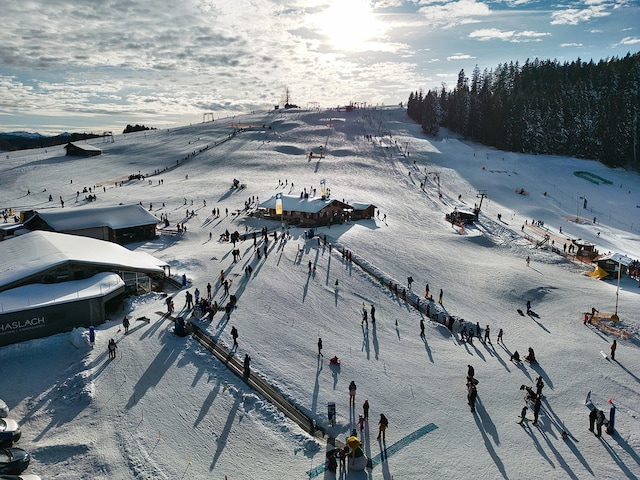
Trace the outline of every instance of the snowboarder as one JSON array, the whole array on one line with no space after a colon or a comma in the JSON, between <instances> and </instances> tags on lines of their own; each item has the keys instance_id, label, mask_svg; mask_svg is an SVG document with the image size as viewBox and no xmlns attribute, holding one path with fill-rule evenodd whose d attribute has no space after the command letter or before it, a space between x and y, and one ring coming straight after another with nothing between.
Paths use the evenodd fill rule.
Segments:
<instances>
[{"instance_id":1,"label":"snowboarder","mask_svg":"<svg viewBox=\"0 0 640 480\"><path fill-rule=\"evenodd\" d=\"M370 311L372 324L375 323L375 308L373 304L371 305L371 309Z\"/></svg>"},{"instance_id":2,"label":"snowboarder","mask_svg":"<svg viewBox=\"0 0 640 480\"><path fill-rule=\"evenodd\" d=\"M526 415L528 408L526 405L522 408L519 423L521 426L526 419Z\"/></svg>"},{"instance_id":3,"label":"snowboarder","mask_svg":"<svg viewBox=\"0 0 640 480\"><path fill-rule=\"evenodd\" d=\"M497 342L498 344L501 343L504 345L503 338L503 329L499 329L499 330L497 338Z\"/></svg>"},{"instance_id":4,"label":"snowboarder","mask_svg":"<svg viewBox=\"0 0 640 480\"><path fill-rule=\"evenodd\" d=\"M125 330L125 335L126 333L127 335L130 324L130 321L129 321L128 317L125 316L122 323Z\"/></svg>"},{"instance_id":5,"label":"snowboarder","mask_svg":"<svg viewBox=\"0 0 640 480\"><path fill-rule=\"evenodd\" d=\"M318 347L318 355L319 357L323 357L322 351L323 345L322 340L319 336L317 345Z\"/></svg>"},{"instance_id":6,"label":"snowboarder","mask_svg":"<svg viewBox=\"0 0 640 480\"><path fill-rule=\"evenodd\" d=\"M589 431L593 432L598 413L598 411L595 407L590 410L589 417Z\"/></svg>"},{"instance_id":7,"label":"snowboarder","mask_svg":"<svg viewBox=\"0 0 640 480\"><path fill-rule=\"evenodd\" d=\"M615 360L615 353L617 346L617 341L614 339L611 345L610 350L610 356L612 360Z\"/></svg>"},{"instance_id":8,"label":"snowboarder","mask_svg":"<svg viewBox=\"0 0 640 480\"><path fill-rule=\"evenodd\" d=\"M355 403L356 387L357 389L355 382L352 380L349 385L349 405L352 406L352 404L355 408Z\"/></svg>"},{"instance_id":9,"label":"snowboarder","mask_svg":"<svg viewBox=\"0 0 640 480\"><path fill-rule=\"evenodd\" d=\"M531 424L536 425L538 421L539 412L541 407L541 400L540 395L536 395L536 397L534 405L534 420Z\"/></svg>"},{"instance_id":10,"label":"snowboarder","mask_svg":"<svg viewBox=\"0 0 640 480\"><path fill-rule=\"evenodd\" d=\"M363 412L365 420L369 421L368 420L369 408L369 404L368 399L366 399L363 405Z\"/></svg>"},{"instance_id":11,"label":"snowboarder","mask_svg":"<svg viewBox=\"0 0 640 480\"><path fill-rule=\"evenodd\" d=\"M238 340L238 332L235 326L232 326L231 333L231 335L233 339L233 347L236 348L238 347L237 338Z\"/></svg>"},{"instance_id":12,"label":"snowboarder","mask_svg":"<svg viewBox=\"0 0 640 480\"><path fill-rule=\"evenodd\" d=\"M383 442L385 439L386 428L388 427L388 420L385 415L381 413L380 415L379 426L379 430L377 438L379 440L382 438Z\"/></svg>"}]
</instances>

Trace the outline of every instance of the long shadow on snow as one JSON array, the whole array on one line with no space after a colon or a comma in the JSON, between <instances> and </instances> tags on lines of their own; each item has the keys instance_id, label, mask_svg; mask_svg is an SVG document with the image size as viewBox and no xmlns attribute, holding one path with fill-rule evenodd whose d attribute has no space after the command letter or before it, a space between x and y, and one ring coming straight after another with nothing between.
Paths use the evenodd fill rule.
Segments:
<instances>
[{"instance_id":1,"label":"long shadow on snow","mask_svg":"<svg viewBox=\"0 0 640 480\"><path fill-rule=\"evenodd\" d=\"M237 395L234 403L232 407L230 408L228 417L223 430L220 435L216 440L217 446L212 462L209 468L210 471L213 471L220 456L227 443L227 440L233 424L238 409L243 397L240 391L236 392L236 396Z\"/></svg>"},{"instance_id":2,"label":"long shadow on snow","mask_svg":"<svg viewBox=\"0 0 640 480\"><path fill-rule=\"evenodd\" d=\"M181 351L182 343L173 342L167 341L167 337L174 338L174 335L169 330L165 330L162 338L165 345L162 348L156 357L142 375L136 384L133 392L125 407L128 410L135 406L144 396L149 389L156 386L160 381L165 373L176 361Z\"/></svg>"},{"instance_id":3,"label":"long shadow on snow","mask_svg":"<svg viewBox=\"0 0 640 480\"><path fill-rule=\"evenodd\" d=\"M495 450L491 442L484 429L484 417L486 417L489 423L490 420L486 411L483 407L478 395L476 407L476 413L474 417L477 427L481 434L486 448L487 450L501 474L503 478L508 479L508 477L504 465ZM495 432L495 426L491 423L492 428ZM479 411L481 407L482 412Z\"/></svg>"},{"instance_id":4,"label":"long shadow on snow","mask_svg":"<svg viewBox=\"0 0 640 480\"><path fill-rule=\"evenodd\" d=\"M640 465L640 457L636 451L618 434L614 434L613 437L623 450L630 455L632 459L636 462L636 465ZM624 471L628 478L638 478L633 474L632 474L623 462L616 460L616 461L620 466L623 471ZM604 441L607 446L608 442ZM610 452L612 454L612 458L614 453Z\"/></svg>"},{"instance_id":5,"label":"long shadow on snow","mask_svg":"<svg viewBox=\"0 0 640 480\"><path fill-rule=\"evenodd\" d=\"M579 480L579 478L572 470L550 440L549 439L545 431L538 424L538 430L542 435L546 442L548 447L553 453L561 467L562 467L570 478L574 480Z\"/></svg>"}]
</instances>

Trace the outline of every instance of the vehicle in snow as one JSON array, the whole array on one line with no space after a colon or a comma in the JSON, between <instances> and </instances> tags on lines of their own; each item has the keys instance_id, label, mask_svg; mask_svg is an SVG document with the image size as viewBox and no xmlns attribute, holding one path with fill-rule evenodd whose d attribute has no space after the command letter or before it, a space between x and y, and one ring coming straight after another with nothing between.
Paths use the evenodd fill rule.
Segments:
<instances>
[{"instance_id":1,"label":"vehicle in snow","mask_svg":"<svg viewBox=\"0 0 640 480\"><path fill-rule=\"evenodd\" d=\"M0 446L5 447L10 447L20 439L21 435L21 431L18 423L14 420L7 418L0 418Z\"/></svg>"}]
</instances>

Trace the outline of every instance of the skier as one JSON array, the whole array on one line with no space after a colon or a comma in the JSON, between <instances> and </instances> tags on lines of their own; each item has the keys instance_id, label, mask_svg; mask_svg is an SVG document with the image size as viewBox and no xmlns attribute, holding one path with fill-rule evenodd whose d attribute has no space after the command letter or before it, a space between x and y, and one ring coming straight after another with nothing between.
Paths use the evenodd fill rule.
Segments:
<instances>
[{"instance_id":1,"label":"skier","mask_svg":"<svg viewBox=\"0 0 640 480\"><path fill-rule=\"evenodd\" d=\"M130 324L130 321L129 321L128 317L125 316L122 323L125 330L125 335L126 333L127 335Z\"/></svg>"},{"instance_id":2,"label":"skier","mask_svg":"<svg viewBox=\"0 0 640 480\"><path fill-rule=\"evenodd\" d=\"M318 347L318 355L319 357L323 357L322 350L323 347L322 340L319 336L317 345Z\"/></svg>"},{"instance_id":3,"label":"skier","mask_svg":"<svg viewBox=\"0 0 640 480\"><path fill-rule=\"evenodd\" d=\"M355 408L355 403L356 387L357 389L355 382L352 380L349 385L349 406L353 405Z\"/></svg>"},{"instance_id":4,"label":"skier","mask_svg":"<svg viewBox=\"0 0 640 480\"><path fill-rule=\"evenodd\" d=\"M383 442L385 439L386 428L388 427L388 420L385 415L381 413L380 415L379 426L379 430L377 438L379 440L382 438Z\"/></svg>"},{"instance_id":5,"label":"skier","mask_svg":"<svg viewBox=\"0 0 640 480\"><path fill-rule=\"evenodd\" d=\"M372 324L375 323L375 308L373 304L371 304L371 312L370 310Z\"/></svg>"},{"instance_id":6,"label":"skier","mask_svg":"<svg viewBox=\"0 0 640 480\"><path fill-rule=\"evenodd\" d=\"M363 412L365 420L369 421L368 420L369 408L369 404L368 399L366 399L363 405Z\"/></svg>"},{"instance_id":7,"label":"skier","mask_svg":"<svg viewBox=\"0 0 640 480\"><path fill-rule=\"evenodd\" d=\"M589 417L589 431L593 432L598 413L598 411L595 407L590 410Z\"/></svg>"},{"instance_id":8,"label":"skier","mask_svg":"<svg viewBox=\"0 0 640 480\"><path fill-rule=\"evenodd\" d=\"M610 350L610 356L612 360L615 360L615 353L617 346L617 341L614 339L611 345Z\"/></svg>"},{"instance_id":9,"label":"skier","mask_svg":"<svg viewBox=\"0 0 640 480\"><path fill-rule=\"evenodd\" d=\"M526 415L528 408L526 405L522 408L521 412L519 424L522 425L522 424L526 419Z\"/></svg>"},{"instance_id":10,"label":"skier","mask_svg":"<svg viewBox=\"0 0 640 480\"><path fill-rule=\"evenodd\" d=\"M503 329L499 329L497 340L497 343L502 343L504 346L503 337Z\"/></svg>"},{"instance_id":11,"label":"skier","mask_svg":"<svg viewBox=\"0 0 640 480\"><path fill-rule=\"evenodd\" d=\"M236 348L238 347L237 339L238 337L238 332L235 326L232 326L231 333L231 335L233 339L233 347Z\"/></svg>"}]
</instances>

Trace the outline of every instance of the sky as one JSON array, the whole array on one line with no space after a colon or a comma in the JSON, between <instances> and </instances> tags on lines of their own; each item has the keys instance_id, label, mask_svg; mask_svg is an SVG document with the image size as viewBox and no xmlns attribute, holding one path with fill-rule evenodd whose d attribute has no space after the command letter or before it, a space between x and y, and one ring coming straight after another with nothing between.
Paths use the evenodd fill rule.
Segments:
<instances>
[{"instance_id":1,"label":"sky","mask_svg":"<svg viewBox=\"0 0 640 480\"><path fill-rule=\"evenodd\" d=\"M217 118L282 105L285 88L290 90L290 101L302 107L319 106L326 108L355 102L373 105L396 105L407 100L411 91L454 86L461 69L470 76L474 68L493 70L501 63L531 59L598 60L640 51L640 6L633 0L595 0L558 2L517 0L489 2L466 0L449 2L425 0L264 0L260 1L184 0L177 9L174 1L81 0L33 1L0 0L3 20L3 40L0 49L0 131L36 131L41 133L122 131L126 125L138 123L160 128L202 121L204 113Z\"/></svg>"},{"instance_id":2,"label":"sky","mask_svg":"<svg viewBox=\"0 0 640 480\"><path fill-rule=\"evenodd\" d=\"M89 346L87 328L0 348L0 394L24 432L17 445L33 455L27 472L52 480L118 479L309 480L308 472L323 466L329 443L309 436L191 338L176 337L166 312L166 294L173 297L177 314L189 316L225 347L232 347L231 326L239 331L236 359L250 355L252 369L342 442L355 426L365 398L371 406L369 424L358 435L375 468L342 476L341 480L632 479L640 478L640 309L638 281L623 276L618 293L616 280L597 280L586 275L594 266L575 262L523 238L548 234L558 242L572 238L594 243L600 252L615 251L640 259L640 175L587 160L506 152L461 140L443 129L438 137L428 137L398 107L347 112L294 110L244 115L231 122L217 122L115 136L112 143L99 138L87 142L103 151L99 157L68 157L61 146L12 152L0 164L0 209L60 211L59 195L65 200L64 210L141 203L158 217L166 215L171 225L155 239L125 246L169 264L175 280L187 276L188 286L132 297L97 330L95 349ZM279 222L241 212L246 202L260 203L280 192L297 196L324 180L333 198L374 203L380 216L316 229L334 248L305 237L303 228L291 226L283 243ZM205 293L207 282L220 305L227 301L218 277L223 270L238 303L230 318L219 312L209 321L185 310L185 291ZM425 283L430 285L431 311L455 317L454 334L393 294L378 278L405 286L408 275L413 277L413 294L424 300ZM619 338L615 362L607 359L614 336L582 324L585 310L615 311L630 339ZM585 398L589 390L594 404L609 416L609 398L616 406L615 435L597 438L589 430ZM520 385L532 386L539 375L545 383L539 425L533 426L531 404L524 427L517 423L524 401ZM278 242L270 234L267 255L257 256L251 239L233 245L219 240L224 231L258 232L279 230ZM462 231L444 219L456 207L470 208L485 191L479 222ZM460 318L469 324L490 325L492 345L459 341ZM466 365L473 365L479 385L476 413L467 406ZM508 359L516 349L523 356L529 346L535 349L538 365L516 365ZM361 325L362 303L376 306L376 324ZM385 442L376 441L379 413L390 419ZM348 408L348 384L353 380L357 386L355 410ZM336 426L327 426L327 403L336 402ZM612 183L593 183L573 174L586 171ZM107 359L108 339L118 341L117 359ZM86 201L81 189L97 185L95 203ZM529 299L536 316L518 315ZM148 178L128 181L128 172L150 173ZM133 321L126 336L120 323L126 314ZM235 122L254 126L232 136ZM317 358L317 337L323 338L323 357ZM343 260L340 249L352 251L353 262ZM316 479L333 480L339 477L321 471ZM339 370L328 363L335 354L342 362ZM21 237L0 241L0 255L7 242L22 242ZM504 330L504 344L495 344L499 328ZM179 221L188 228L182 236L175 233ZM235 263L230 252L239 248L242 257ZM534 218L545 223L543 228L529 226ZM234 177L247 187L231 189ZM323 155L307 156L324 144ZM421 319L425 325L425 339L419 337ZM266 246L258 233L257 248Z\"/></svg>"}]
</instances>

